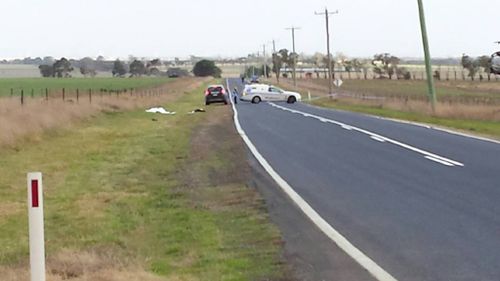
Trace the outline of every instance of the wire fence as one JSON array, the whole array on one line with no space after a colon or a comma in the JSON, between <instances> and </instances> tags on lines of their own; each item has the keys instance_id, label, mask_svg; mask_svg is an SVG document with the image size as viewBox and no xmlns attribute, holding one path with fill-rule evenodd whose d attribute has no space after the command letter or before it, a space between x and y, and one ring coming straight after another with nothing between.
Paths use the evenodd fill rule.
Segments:
<instances>
[{"instance_id":1,"label":"wire fence","mask_svg":"<svg viewBox=\"0 0 500 281\"><path fill-rule=\"evenodd\" d=\"M65 88L57 89L56 90L47 88L35 89L18 89L10 88L10 99L17 99L20 105L24 105L31 101L44 101L47 103L53 100L61 100L65 102L78 104L83 103L91 103L97 99L101 99L105 97L113 97L117 98L126 97L144 98L151 97L157 97L165 94L166 92L165 88L157 87L159 88L154 88L138 89L134 88L122 89L100 89L96 90L91 88L87 89L79 88L69 90Z\"/></svg>"},{"instance_id":2,"label":"wire fence","mask_svg":"<svg viewBox=\"0 0 500 281\"><path fill-rule=\"evenodd\" d=\"M419 70L409 70L406 77L402 74L394 74L390 76L387 74L379 74L370 69L363 69L356 71L340 71L336 70L333 74L335 78L354 80L369 80L380 79L403 80L427 80L427 77L425 69ZM500 82L500 75L496 75L491 73L481 72L476 73L470 76L470 72L464 69L454 68L449 69L433 69L433 78L439 81L468 81L491 82ZM320 79L328 79L328 73L326 70L320 71L310 71L297 69L297 78ZM288 77L291 77L291 72L285 71L283 74Z\"/></svg>"}]
</instances>

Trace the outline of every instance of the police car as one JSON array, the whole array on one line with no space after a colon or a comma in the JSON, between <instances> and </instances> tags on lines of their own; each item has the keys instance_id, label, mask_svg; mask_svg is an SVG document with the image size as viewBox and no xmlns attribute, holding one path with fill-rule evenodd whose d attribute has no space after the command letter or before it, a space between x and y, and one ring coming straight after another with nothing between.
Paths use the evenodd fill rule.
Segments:
<instances>
[{"instance_id":1,"label":"police car","mask_svg":"<svg viewBox=\"0 0 500 281\"><path fill-rule=\"evenodd\" d=\"M277 87L272 85L262 84L251 84L245 86L244 90L239 100L248 101L257 104L263 101L285 101L288 103L294 103L301 100L301 96L299 93L288 91L283 90Z\"/></svg>"}]
</instances>

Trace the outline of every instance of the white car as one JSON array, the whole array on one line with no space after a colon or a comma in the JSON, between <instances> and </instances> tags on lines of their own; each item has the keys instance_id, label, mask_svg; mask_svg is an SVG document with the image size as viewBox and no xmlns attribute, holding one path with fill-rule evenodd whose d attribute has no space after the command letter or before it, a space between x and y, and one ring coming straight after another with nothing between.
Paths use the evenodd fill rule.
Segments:
<instances>
[{"instance_id":1,"label":"white car","mask_svg":"<svg viewBox=\"0 0 500 281\"><path fill-rule=\"evenodd\" d=\"M262 84L253 84L249 85L246 85L240 98L240 100L245 101L249 101L253 103L259 103L262 101L285 101L288 103L294 103L301 100L301 94L294 92L286 91L272 85Z\"/></svg>"}]
</instances>

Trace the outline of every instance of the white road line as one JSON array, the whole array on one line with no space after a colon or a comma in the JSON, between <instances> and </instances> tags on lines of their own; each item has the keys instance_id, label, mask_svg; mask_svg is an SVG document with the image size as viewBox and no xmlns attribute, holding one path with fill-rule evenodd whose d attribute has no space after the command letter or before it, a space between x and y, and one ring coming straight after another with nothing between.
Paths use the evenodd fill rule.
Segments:
<instances>
[{"instance_id":1,"label":"white road line","mask_svg":"<svg viewBox=\"0 0 500 281\"><path fill-rule=\"evenodd\" d=\"M450 166L451 167L456 166L448 162L428 156L425 156L426 159L442 164L446 166Z\"/></svg>"},{"instance_id":2,"label":"white road line","mask_svg":"<svg viewBox=\"0 0 500 281\"><path fill-rule=\"evenodd\" d=\"M261 165L280 187L297 205L315 225L345 252L379 281L398 281L394 277L377 264L370 258L353 245L341 234L336 230L313 209L273 168L255 147L242 128L239 122L237 109L233 101L231 101L234 114L234 123L237 131L254 156ZM229 89L230 89L228 80L225 81Z\"/></svg>"},{"instance_id":3,"label":"white road line","mask_svg":"<svg viewBox=\"0 0 500 281\"><path fill-rule=\"evenodd\" d=\"M465 165L463 163L444 157L435 154L412 146L398 141L378 134L372 132L367 130L350 125L334 120L311 114L307 113L310 117L316 118L321 121L325 120L330 123L338 125L345 129L347 127L351 128L351 129L367 135L371 137L377 137L375 138L383 139L387 142L406 149L423 155L424 156L428 156L433 158L438 159L444 162L447 162L456 166L464 167ZM273 103L268 103L272 106L279 109L294 113L303 115L305 112L300 111L287 108Z\"/></svg>"},{"instance_id":4,"label":"white road line","mask_svg":"<svg viewBox=\"0 0 500 281\"><path fill-rule=\"evenodd\" d=\"M472 139L477 140L488 142L496 144L500 144L500 140L491 139L491 138L474 135L466 133L443 127L439 127L439 126L422 123L411 121L397 119L385 117L378 116L370 114L362 113L357 114L383 120L388 120L394 122L416 126L421 127L432 130L443 132L454 135ZM313 105L305 103L305 105L314 108L318 109L325 110L326 108ZM337 109L331 109L337 111L348 112L343 110Z\"/></svg>"},{"instance_id":5,"label":"white road line","mask_svg":"<svg viewBox=\"0 0 500 281\"><path fill-rule=\"evenodd\" d=\"M370 138L376 141L384 143L385 142L387 141L383 138L382 138L375 136L371 136Z\"/></svg>"}]
</instances>

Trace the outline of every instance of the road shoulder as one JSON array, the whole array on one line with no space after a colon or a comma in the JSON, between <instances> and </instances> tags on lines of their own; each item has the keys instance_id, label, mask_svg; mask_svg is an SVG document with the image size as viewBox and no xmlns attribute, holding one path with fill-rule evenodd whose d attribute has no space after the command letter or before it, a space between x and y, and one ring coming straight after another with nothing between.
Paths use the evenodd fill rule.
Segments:
<instances>
[{"instance_id":1,"label":"road shoulder","mask_svg":"<svg viewBox=\"0 0 500 281\"><path fill-rule=\"evenodd\" d=\"M299 209L277 185L274 181L264 170L250 152L248 152L249 163L251 167L252 178L248 184L252 187L257 189L264 198L272 222L278 226L282 234L285 243L284 250L285 259L293 269L293 274L299 280L310 281L325 280L348 281L354 281L375 280L367 271L360 266L339 248L314 225Z\"/></svg>"}]
</instances>

